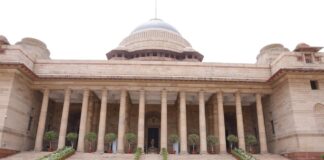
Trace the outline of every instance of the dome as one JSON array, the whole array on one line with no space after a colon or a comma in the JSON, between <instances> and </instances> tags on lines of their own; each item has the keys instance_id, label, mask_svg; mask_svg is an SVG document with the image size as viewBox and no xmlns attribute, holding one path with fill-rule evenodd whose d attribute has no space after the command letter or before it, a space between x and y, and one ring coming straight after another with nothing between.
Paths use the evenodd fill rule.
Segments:
<instances>
[{"instance_id":1,"label":"dome","mask_svg":"<svg viewBox=\"0 0 324 160\"><path fill-rule=\"evenodd\" d=\"M151 19L151 20L145 23L144 23L133 30L132 33L140 32L141 31L153 29L160 29L169 31L174 32L178 34L180 34L173 26L165 22L160 19Z\"/></svg>"},{"instance_id":2,"label":"dome","mask_svg":"<svg viewBox=\"0 0 324 160\"><path fill-rule=\"evenodd\" d=\"M159 19L151 19L151 20L137 27L132 31L130 35L123 39L123 40L118 47L106 54L109 61L114 59L117 60L140 60L169 61L173 60L178 61L202 61L203 55L194 50L189 42L181 36L181 34L171 25Z\"/></svg>"}]
</instances>

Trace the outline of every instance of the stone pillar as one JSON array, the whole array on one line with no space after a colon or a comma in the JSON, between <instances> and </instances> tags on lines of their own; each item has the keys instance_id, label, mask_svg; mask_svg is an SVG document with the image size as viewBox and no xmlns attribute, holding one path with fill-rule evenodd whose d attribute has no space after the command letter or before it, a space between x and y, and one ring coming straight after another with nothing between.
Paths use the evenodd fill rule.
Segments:
<instances>
[{"instance_id":1,"label":"stone pillar","mask_svg":"<svg viewBox=\"0 0 324 160\"><path fill-rule=\"evenodd\" d=\"M89 100L90 90L86 89L85 89L83 94L83 98L81 111L80 124L79 129L78 142L77 151L82 152L84 152L84 143L86 128L87 113L88 109L88 104Z\"/></svg>"},{"instance_id":2,"label":"stone pillar","mask_svg":"<svg viewBox=\"0 0 324 160\"><path fill-rule=\"evenodd\" d=\"M213 126L209 127L213 129L212 134L213 132L214 136L219 137L218 116L218 107L217 96L214 96L212 99L212 107L210 112L212 113L212 121L211 123L212 125Z\"/></svg>"},{"instance_id":3,"label":"stone pillar","mask_svg":"<svg viewBox=\"0 0 324 160\"><path fill-rule=\"evenodd\" d=\"M245 140L244 131L243 118L241 102L241 97L239 92L237 92L235 93L236 103L236 113L237 125L237 129L239 148L243 149L244 151L245 149Z\"/></svg>"},{"instance_id":4,"label":"stone pillar","mask_svg":"<svg viewBox=\"0 0 324 160\"><path fill-rule=\"evenodd\" d=\"M117 146L117 152L120 153L124 153L124 138L126 126L126 104L127 92L126 90L122 90L121 92L120 101L119 120L118 125L118 129Z\"/></svg>"},{"instance_id":5,"label":"stone pillar","mask_svg":"<svg viewBox=\"0 0 324 160\"><path fill-rule=\"evenodd\" d=\"M268 152L267 149L267 145L265 129L263 113L262 103L261 96L258 92L256 95L256 106L257 110L258 126L259 136L260 146L260 150L261 154L267 153Z\"/></svg>"},{"instance_id":6,"label":"stone pillar","mask_svg":"<svg viewBox=\"0 0 324 160\"><path fill-rule=\"evenodd\" d=\"M43 94L43 98L42 103L40 115L39 119L37 132L35 144L34 150L37 151L41 151L42 149L43 142L43 138L45 126L47 114L48 107L49 95L49 89L45 89Z\"/></svg>"},{"instance_id":7,"label":"stone pillar","mask_svg":"<svg viewBox=\"0 0 324 160\"><path fill-rule=\"evenodd\" d=\"M64 102L62 112L61 122L60 127L59 138L58 145L58 149L60 149L64 147L65 145L66 136L68 121L69 112L70 104L70 99L71 91L70 89L66 89L65 91Z\"/></svg>"},{"instance_id":8,"label":"stone pillar","mask_svg":"<svg viewBox=\"0 0 324 160\"><path fill-rule=\"evenodd\" d=\"M161 149L163 148L167 149L167 91L165 90L163 90L161 94Z\"/></svg>"},{"instance_id":9,"label":"stone pillar","mask_svg":"<svg viewBox=\"0 0 324 160\"><path fill-rule=\"evenodd\" d=\"M179 114L180 120L180 153L183 154L187 154L187 128L186 111L186 93L183 91L181 91L180 94L180 110Z\"/></svg>"},{"instance_id":10,"label":"stone pillar","mask_svg":"<svg viewBox=\"0 0 324 160\"><path fill-rule=\"evenodd\" d=\"M203 154L207 153L207 149L206 134L206 125L205 108L205 104L204 93L205 92L201 91L199 93L199 123L200 139L200 153Z\"/></svg>"},{"instance_id":11,"label":"stone pillar","mask_svg":"<svg viewBox=\"0 0 324 160\"><path fill-rule=\"evenodd\" d=\"M227 153L226 148L226 141L225 126L224 113L223 100L223 96L222 92L218 92L220 93L217 93L217 95L218 117L219 134L220 151L221 154L223 154Z\"/></svg>"},{"instance_id":12,"label":"stone pillar","mask_svg":"<svg viewBox=\"0 0 324 160\"><path fill-rule=\"evenodd\" d=\"M99 125L98 134L97 151L97 152L102 153L104 153L104 141L106 125L107 106L107 99L108 91L105 89L103 89L102 92L101 104L100 113Z\"/></svg>"},{"instance_id":13,"label":"stone pillar","mask_svg":"<svg viewBox=\"0 0 324 160\"><path fill-rule=\"evenodd\" d=\"M139 102L139 107L138 124L138 143L136 144L139 146L137 147L142 149L143 152L144 150L144 141L145 125L145 91L143 90L140 91Z\"/></svg>"}]
</instances>

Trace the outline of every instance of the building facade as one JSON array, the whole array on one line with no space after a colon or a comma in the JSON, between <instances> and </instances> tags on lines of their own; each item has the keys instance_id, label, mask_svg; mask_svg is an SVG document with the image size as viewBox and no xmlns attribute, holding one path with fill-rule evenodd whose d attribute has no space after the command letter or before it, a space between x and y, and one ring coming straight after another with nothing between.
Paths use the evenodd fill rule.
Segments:
<instances>
[{"instance_id":1,"label":"building facade","mask_svg":"<svg viewBox=\"0 0 324 160\"><path fill-rule=\"evenodd\" d=\"M206 137L213 135L217 137L219 142L215 147L216 153L226 153L229 149L229 144L225 137L232 134L238 137L238 148L247 149L244 138L248 135L257 136L258 144L252 148L257 153L270 153L281 154L294 159L309 155L319 155L324 152L324 54L320 52L321 47L313 47L303 43L291 51L280 44L271 44L262 48L255 64L204 63L202 54L193 49L188 41L172 26L158 19L154 19L138 27L113 50L107 53L107 60L54 60L50 58L50 53L45 44L37 39L25 38L15 44L10 44L5 37L0 36L0 149L3 154L29 150L41 151L47 149L48 143L43 140L44 132L52 130L58 133L59 137L55 144L56 149L69 144L66 139L66 134L70 132L78 133L77 150L81 152L88 150L88 143L84 138L87 133L94 132L98 135L95 150L102 153L108 149L104 139L106 133L116 133L117 152L125 153L128 147L125 138L125 133L134 133L137 137L137 141L133 148L138 147L147 152L158 152L165 147L170 153L173 149L168 137L175 134L179 136L180 153L191 153L193 148L188 142L188 136L192 134L199 135L198 153L211 153Z\"/></svg>"}]
</instances>

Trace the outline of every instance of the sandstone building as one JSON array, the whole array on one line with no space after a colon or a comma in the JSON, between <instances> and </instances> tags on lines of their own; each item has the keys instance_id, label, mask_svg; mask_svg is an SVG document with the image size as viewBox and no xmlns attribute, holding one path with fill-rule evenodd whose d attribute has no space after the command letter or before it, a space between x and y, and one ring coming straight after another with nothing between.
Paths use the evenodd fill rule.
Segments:
<instances>
[{"instance_id":1,"label":"sandstone building","mask_svg":"<svg viewBox=\"0 0 324 160\"><path fill-rule=\"evenodd\" d=\"M107 60L55 60L50 58L50 53L45 44L37 39L25 38L15 44L10 44L5 37L0 36L0 152L5 153L30 150L46 150L47 143L43 139L44 132L53 130L60 134L55 146L60 148L68 144L65 137L68 132L78 132L77 150L83 153L87 148L84 135L91 131L98 134L96 150L103 153L107 148L103 138L106 133L117 133L117 152L124 153L127 148L124 137L125 133L130 132L137 134L137 142L135 146L143 148L146 153L150 142L153 138L157 149L166 148L171 152L172 146L167 137L174 133L180 136L180 153L189 153L192 149L187 142L188 134L198 134L201 140L197 150L201 153L209 152L206 140L207 135L214 135L220 139L216 149L217 153L225 153L230 149L226 137L231 134L238 135L238 147L243 149L247 148L244 137L250 133L258 138L258 143L254 150L258 153L269 153L281 154L294 159L308 155L318 155L324 152L324 55L320 48L301 43L292 51L279 44L271 44L262 48L255 64L204 63L202 54L192 48L190 43L172 26L158 19L154 19L138 27L113 50L107 53Z\"/></svg>"}]
</instances>

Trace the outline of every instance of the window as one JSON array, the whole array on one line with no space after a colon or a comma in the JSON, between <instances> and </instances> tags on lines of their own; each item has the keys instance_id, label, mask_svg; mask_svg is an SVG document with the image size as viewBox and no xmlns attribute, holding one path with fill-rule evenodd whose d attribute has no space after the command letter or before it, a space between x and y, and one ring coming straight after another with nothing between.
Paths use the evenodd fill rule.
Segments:
<instances>
[{"instance_id":1,"label":"window","mask_svg":"<svg viewBox=\"0 0 324 160\"><path fill-rule=\"evenodd\" d=\"M157 53L155 52L153 52L153 56L157 56Z\"/></svg>"},{"instance_id":2,"label":"window","mask_svg":"<svg viewBox=\"0 0 324 160\"><path fill-rule=\"evenodd\" d=\"M305 62L308 63L313 63L312 55L310 54L305 54Z\"/></svg>"},{"instance_id":3,"label":"window","mask_svg":"<svg viewBox=\"0 0 324 160\"><path fill-rule=\"evenodd\" d=\"M318 90L319 88L318 81L316 80L310 80L311 89L314 90Z\"/></svg>"},{"instance_id":4,"label":"window","mask_svg":"<svg viewBox=\"0 0 324 160\"><path fill-rule=\"evenodd\" d=\"M272 133L275 134L274 121L272 119L271 121Z\"/></svg>"},{"instance_id":5,"label":"window","mask_svg":"<svg viewBox=\"0 0 324 160\"><path fill-rule=\"evenodd\" d=\"M32 122L33 118L31 115L29 118L28 127L28 131L32 130L31 129Z\"/></svg>"}]
</instances>

